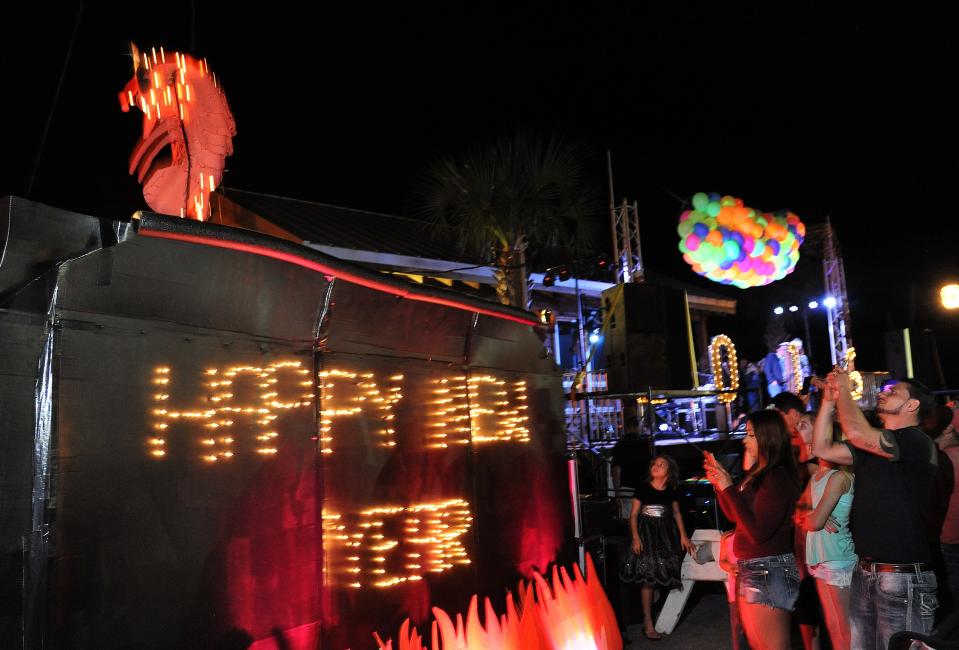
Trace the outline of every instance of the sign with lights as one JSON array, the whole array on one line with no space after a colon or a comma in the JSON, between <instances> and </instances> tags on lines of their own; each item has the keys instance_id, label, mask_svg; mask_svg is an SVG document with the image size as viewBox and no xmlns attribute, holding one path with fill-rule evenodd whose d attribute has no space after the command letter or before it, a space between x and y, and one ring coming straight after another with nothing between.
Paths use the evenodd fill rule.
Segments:
<instances>
[{"instance_id":1,"label":"sign with lights","mask_svg":"<svg viewBox=\"0 0 959 650\"><path fill-rule=\"evenodd\" d=\"M469 530L472 520L469 503L460 498L434 503L423 503L404 506L379 506L349 515L324 512L323 523L325 547L333 562L326 579L357 589L365 586L390 587L409 581L420 581L427 572L440 573L459 565L468 565L471 561L461 539Z\"/></svg>"},{"instance_id":2,"label":"sign with lights","mask_svg":"<svg viewBox=\"0 0 959 650\"><path fill-rule=\"evenodd\" d=\"M788 389L795 394L800 394L802 390L804 380L799 349L798 345L790 342L787 346L787 374L790 378L791 382Z\"/></svg>"},{"instance_id":3,"label":"sign with lights","mask_svg":"<svg viewBox=\"0 0 959 650\"><path fill-rule=\"evenodd\" d=\"M170 366L156 366L152 382L155 386L152 430L147 440L150 455L158 459L164 459L170 450L169 435L172 427L194 437L194 446L204 461L212 463L232 459L241 446L263 455L276 454L275 440L279 435L274 424L279 410L312 407L314 398L311 372L298 361L277 361L260 367L251 365L207 368L196 380L196 385L186 387L191 401L179 407L171 404L171 381L176 375ZM430 380L432 398L426 404L429 432L425 449L442 449L454 445L479 444L501 442L529 442L526 409L526 380L507 381L492 375L465 376ZM393 406L403 399L404 374L393 374L379 381L374 372L353 372L337 368L318 371L316 388L319 395L320 453L334 454L335 423L345 418L366 417L377 423L377 446L387 448L396 446ZM244 442L233 433L242 419L251 431Z\"/></svg>"},{"instance_id":4,"label":"sign with lights","mask_svg":"<svg viewBox=\"0 0 959 650\"><path fill-rule=\"evenodd\" d=\"M714 383L717 391L732 391L719 394L717 399L724 403L729 403L735 400L739 386L738 363L735 346L732 341L727 335L719 334L712 338L709 348L711 369L714 376ZM725 378L723 368L723 351L726 351L726 366L729 378L728 386Z\"/></svg>"},{"instance_id":5,"label":"sign with lights","mask_svg":"<svg viewBox=\"0 0 959 650\"><path fill-rule=\"evenodd\" d=\"M849 347L846 352L846 368L849 372L849 379L851 383L850 392L853 400L858 401L863 398L864 388L864 381L862 375L855 367L856 352L854 347Z\"/></svg>"},{"instance_id":6,"label":"sign with lights","mask_svg":"<svg viewBox=\"0 0 959 650\"><path fill-rule=\"evenodd\" d=\"M104 225L91 217L69 214L62 219L78 227L79 254L51 268L51 283L29 282L30 300L43 308L29 316L0 309L0 377L5 377L4 441L13 501L0 542L23 551L25 600L54 615L31 618L22 610L7 635L0 623L0 647L15 646L19 639L85 639L91 647L217 647L238 630L265 647L280 629L290 648L360 647L380 631L435 607L458 607L464 594L498 594L518 579L571 560L571 521L564 467L561 382L527 316L494 305L472 304L453 293L400 285L290 244L195 221L140 215L170 237L145 237L132 230L107 250L89 247ZM43 225L33 208L25 216L11 210L13 224ZM73 231L54 220L49 228L59 236ZM15 241L45 241L42 232ZM0 266L24 257L4 254Z\"/></svg>"}]
</instances>

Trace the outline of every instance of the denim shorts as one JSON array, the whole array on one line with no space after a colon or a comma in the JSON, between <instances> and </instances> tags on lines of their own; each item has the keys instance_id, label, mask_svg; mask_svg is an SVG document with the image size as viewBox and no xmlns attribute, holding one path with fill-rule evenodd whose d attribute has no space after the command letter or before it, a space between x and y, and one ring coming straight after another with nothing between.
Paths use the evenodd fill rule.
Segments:
<instances>
[{"instance_id":1,"label":"denim shorts","mask_svg":"<svg viewBox=\"0 0 959 650\"><path fill-rule=\"evenodd\" d=\"M828 561L813 565L808 566L810 574L817 579L825 581L829 585L841 588L848 588L851 583L852 577L857 561Z\"/></svg>"},{"instance_id":2,"label":"denim shorts","mask_svg":"<svg viewBox=\"0 0 959 650\"><path fill-rule=\"evenodd\" d=\"M788 552L787 554L763 557L738 561L737 586L737 595L742 602L767 606L792 611L799 595L800 579L794 555Z\"/></svg>"}]
</instances>

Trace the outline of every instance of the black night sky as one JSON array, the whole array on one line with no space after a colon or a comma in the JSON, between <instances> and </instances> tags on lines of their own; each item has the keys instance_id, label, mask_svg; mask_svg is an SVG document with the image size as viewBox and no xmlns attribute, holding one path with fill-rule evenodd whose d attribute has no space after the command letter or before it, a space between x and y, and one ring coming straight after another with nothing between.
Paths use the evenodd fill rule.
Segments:
<instances>
[{"instance_id":1,"label":"black night sky","mask_svg":"<svg viewBox=\"0 0 959 650\"><path fill-rule=\"evenodd\" d=\"M561 134L591 151L596 183L606 187L605 151L612 153L616 197L639 201L647 268L739 299L740 317L717 322L751 357L762 352L762 327L775 304L822 296L820 257L804 247L796 274L768 287L741 291L699 279L682 261L675 229L677 217L693 193L701 191L735 195L762 210L790 209L811 226L831 217L844 251L854 339L862 370L884 368L883 332L902 327L934 329L949 385L959 387L959 313L945 313L938 304L938 285L959 276L956 229L958 136L955 126L958 48L955 9L898 8L888 13L790 8L732 9L713 3L580 3L574 10L522 4L431 8L416 4L349 3L351 8L275 3L84 3L66 2L3 14L3 149L0 191L97 216L125 218L144 205L139 186L125 171L140 119L120 111L115 96L131 75L126 41L205 56L225 88L238 128L225 186L395 214L410 214L410 188L433 159L520 130ZM824 333L825 318L812 314L810 327ZM802 336L801 321L792 320L793 333Z\"/></svg>"}]
</instances>

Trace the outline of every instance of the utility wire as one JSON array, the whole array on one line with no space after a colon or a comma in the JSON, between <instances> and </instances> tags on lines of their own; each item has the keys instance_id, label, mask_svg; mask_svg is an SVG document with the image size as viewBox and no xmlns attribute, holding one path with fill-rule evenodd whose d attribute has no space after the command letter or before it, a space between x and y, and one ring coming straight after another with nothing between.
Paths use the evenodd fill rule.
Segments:
<instances>
[{"instance_id":1,"label":"utility wire","mask_svg":"<svg viewBox=\"0 0 959 650\"><path fill-rule=\"evenodd\" d=\"M41 138L32 170L28 182L25 195L25 198L30 198L42 157L49 130L61 91L78 33L84 6L81 2L77 11L75 22L67 52L63 64L53 100L51 104Z\"/></svg>"}]
</instances>

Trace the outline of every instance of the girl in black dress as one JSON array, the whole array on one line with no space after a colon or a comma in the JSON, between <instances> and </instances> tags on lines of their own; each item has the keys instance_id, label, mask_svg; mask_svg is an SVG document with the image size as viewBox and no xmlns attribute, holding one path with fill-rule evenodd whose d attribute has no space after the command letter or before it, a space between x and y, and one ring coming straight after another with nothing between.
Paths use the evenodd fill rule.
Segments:
<instances>
[{"instance_id":1,"label":"girl in black dress","mask_svg":"<svg viewBox=\"0 0 959 650\"><path fill-rule=\"evenodd\" d=\"M650 462L648 479L637 488L632 503L630 522L633 558L632 579L642 585L642 602L644 617L644 634L649 639L655 640L661 638L654 628L651 611L653 589L657 587L681 588L681 563L684 551L693 552L693 545L686 534L678 502L678 466L670 456L657 455Z\"/></svg>"}]
</instances>

